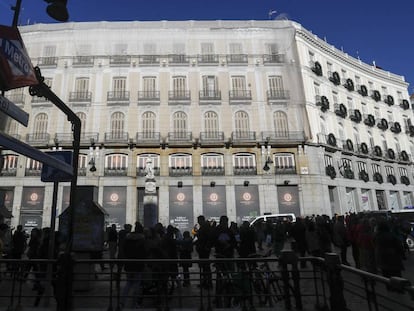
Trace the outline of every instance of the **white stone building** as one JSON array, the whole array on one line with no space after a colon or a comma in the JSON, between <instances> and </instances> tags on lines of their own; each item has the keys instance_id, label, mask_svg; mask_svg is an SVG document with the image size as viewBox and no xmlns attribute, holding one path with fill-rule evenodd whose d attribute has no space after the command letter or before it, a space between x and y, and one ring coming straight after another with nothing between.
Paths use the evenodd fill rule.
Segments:
<instances>
[{"instance_id":1,"label":"white stone building","mask_svg":"<svg viewBox=\"0 0 414 311\"><path fill-rule=\"evenodd\" d=\"M159 21L155 22L107 22L40 24L20 27L21 33L34 66L39 66L47 84L83 120L78 185L97 186L97 201L109 212L108 222L121 225L139 220L148 225L157 220L164 224L172 223L183 228L190 228L200 213L212 219L226 213L232 221L240 222L258 214L293 212L298 215L329 214L382 209L400 209L413 204L413 182L412 155L414 151L414 118L404 78L364 63L339 50L292 21ZM6 205L13 211L13 224L45 226L49 225L53 184L40 182L41 164L11 152L2 152L7 154L0 180L7 194ZM6 93L7 97L31 114L28 128L11 123L6 132L44 151L56 147L70 150L72 137L70 124L63 113L43 98L31 97L25 88ZM145 164L148 158L153 160L159 208L144 209ZM68 203L68 183L60 183L58 195L58 215Z\"/></svg>"}]
</instances>

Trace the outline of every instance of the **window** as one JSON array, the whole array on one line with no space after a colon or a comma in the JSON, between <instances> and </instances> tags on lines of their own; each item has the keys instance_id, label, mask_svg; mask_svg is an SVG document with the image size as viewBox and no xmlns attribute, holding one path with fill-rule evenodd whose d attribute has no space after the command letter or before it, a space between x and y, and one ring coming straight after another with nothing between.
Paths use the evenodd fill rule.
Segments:
<instances>
[{"instance_id":1,"label":"window","mask_svg":"<svg viewBox=\"0 0 414 311\"><path fill-rule=\"evenodd\" d=\"M314 86L315 96L320 96L320 85L318 83L314 83Z\"/></svg>"},{"instance_id":2,"label":"window","mask_svg":"<svg viewBox=\"0 0 414 311\"><path fill-rule=\"evenodd\" d=\"M281 173L285 171L292 172L296 171L295 170L295 159L294 154L288 153L276 153L275 156L274 160L275 170L276 173Z\"/></svg>"},{"instance_id":3,"label":"window","mask_svg":"<svg viewBox=\"0 0 414 311\"><path fill-rule=\"evenodd\" d=\"M309 60L310 62L314 62L315 60L315 56L313 52L309 51L308 50Z\"/></svg>"},{"instance_id":4,"label":"window","mask_svg":"<svg viewBox=\"0 0 414 311\"><path fill-rule=\"evenodd\" d=\"M204 126L205 132L218 132L219 130L218 116L216 112L212 111L208 111L204 113Z\"/></svg>"},{"instance_id":5,"label":"window","mask_svg":"<svg viewBox=\"0 0 414 311\"><path fill-rule=\"evenodd\" d=\"M203 82L202 88L204 97L215 97L217 96L218 84L218 80L216 76L203 76L202 80Z\"/></svg>"},{"instance_id":6,"label":"window","mask_svg":"<svg viewBox=\"0 0 414 311\"><path fill-rule=\"evenodd\" d=\"M17 170L18 159L18 155L9 154L5 154L3 157L4 160L3 165L3 171ZM1 173L1 169L0 171Z\"/></svg>"},{"instance_id":7,"label":"window","mask_svg":"<svg viewBox=\"0 0 414 311\"><path fill-rule=\"evenodd\" d=\"M334 104L338 104L339 102L339 100L338 93L334 91L332 93L333 102Z\"/></svg>"},{"instance_id":8,"label":"window","mask_svg":"<svg viewBox=\"0 0 414 311\"><path fill-rule=\"evenodd\" d=\"M332 166L333 166L333 158L331 156L327 155L324 156L325 167Z\"/></svg>"},{"instance_id":9,"label":"window","mask_svg":"<svg viewBox=\"0 0 414 311\"><path fill-rule=\"evenodd\" d=\"M121 154L110 154L105 157L105 169L114 170L126 170L128 166L128 159L127 155Z\"/></svg>"},{"instance_id":10,"label":"window","mask_svg":"<svg viewBox=\"0 0 414 311\"><path fill-rule=\"evenodd\" d=\"M354 105L353 100L351 97L347 97L347 103L348 109L354 109Z\"/></svg>"},{"instance_id":11,"label":"window","mask_svg":"<svg viewBox=\"0 0 414 311\"><path fill-rule=\"evenodd\" d=\"M86 131L86 114L83 112L77 112L76 115L80 120L81 122L81 135L85 135Z\"/></svg>"},{"instance_id":12,"label":"window","mask_svg":"<svg viewBox=\"0 0 414 311\"><path fill-rule=\"evenodd\" d=\"M146 92L155 92L156 90L156 77L152 76L145 76L147 77L143 77L143 91Z\"/></svg>"},{"instance_id":13,"label":"window","mask_svg":"<svg viewBox=\"0 0 414 311\"><path fill-rule=\"evenodd\" d=\"M183 96L185 91L186 91L187 87L185 86L187 85L186 78L185 76L174 76L172 79L173 86L172 87L175 95L176 93L177 97L179 94L183 94L183 95L180 96Z\"/></svg>"},{"instance_id":14,"label":"window","mask_svg":"<svg viewBox=\"0 0 414 311\"><path fill-rule=\"evenodd\" d=\"M75 92L83 93L88 92L89 88L89 78L84 77L80 77L76 79L75 84Z\"/></svg>"},{"instance_id":15,"label":"window","mask_svg":"<svg viewBox=\"0 0 414 311\"><path fill-rule=\"evenodd\" d=\"M34 170L38 171L42 170L42 163L30 158L27 158L26 165L26 170Z\"/></svg>"},{"instance_id":16,"label":"window","mask_svg":"<svg viewBox=\"0 0 414 311\"><path fill-rule=\"evenodd\" d=\"M137 155L137 174L140 176L144 176L148 173L145 170L145 169L147 165L147 161L149 158L152 162L152 166L154 171L154 175L159 176L160 170L160 156L157 154L153 154L147 153L149 154L143 154Z\"/></svg>"},{"instance_id":17,"label":"window","mask_svg":"<svg viewBox=\"0 0 414 311\"><path fill-rule=\"evenodd\" d=\"M110 131L112 135L112 138L122 138L124 131L124 121L125 117L123 113L121 112L116 112L111 115L111 120L110 127L111 125Z\"/></svg>"},{"instance_id":18,"label":"window","mask_svg":"<svg viewBox=\"0 0 414 311\"><path fill-rule=\"evenodd\" d=\"M173 132L177 133L178 132L187 132L187 114L182 111L178 111L173 114Z\"/></svg>"},{"instance_id":19,"label":"window","mask_svg":"<svg viewBox=\"0 0 414 311\"><path fill-rule=\"evenodd\" d=\"M288 124L287 117L285 113L281 111L277 111L273 113L274 126L276 137L288 137L289 132L288 131Z\"/></svg>"},{"instance_id":20,"label":"window","mask_svg":"<svg viewBox=\"0 0 414 311\"><path fill-rule=\"evenodd\" d=\"M18 133L19 125L17 121L13 120L9 120L9 122L7 126L6 133L11 136L16 137L17 137Z\"/></svg>"},{"instance_id":21,"label":"window","mask_svg":"<svg viewBox=\"0 0 414 311\"><path fill-rule=\"evenodd\" d=\"M392 175L394 175L394 168L391 166L385 166L385 171L387 176Z\"/></svg>"},{"instance_id":22,"label":"window","mask_svg":"<svg viewBox=\"0 0 414 311\"><path fill-rule=\"evenodd\" d=\"M152 136L156 130L156 116L154 112L150 111L147 111L143 113L142 118L142 130L145 138L149 138L146 136L151 135L152 138Z\"/></svg>"},{"instance_id":23,"label":"window","mask_svg":"<svg viewBox=\"0 0 414 311\"><path fill-rule=\"evenodd\" d=\"M172 156L171 154L169 161L170 161L169 166L172 168L176 168L180 169L191 168L192 166L192 159L191 155L185 154L173 154Z\"/></svg>"},{"instance_id":24,"label":"window","mask_svg":"<svg viewBox=\"0 0 414 311\"><path fill-rule=\"evenodd\" d=\"M231 78L232 90L235 97L243 97L245 93L244 93L246 90L246 81L244 76L232 76Z\"/></svg>"},{"instance_id":25,"label":"window","mask_svg":"<svg viewBox=\"0 0 414 311\"><path fill-rule=\"evenodd\" d=\"M404 167L400 167L398 168L400 176L400 177L404 176L408 176L408 173L406 168Z\"/></svg>"},{"instance_id":26,"label":"window","mask_svg":"<svg viewBox=\"0 0 414 311\"><path fill-rule=\"evenodd\" d=\"M284 93L283 81L282 76L270 76L268 82L269 82L269 86L270 96L275 97L283 97Z\"/></svg>"},{"instance_id":27,"label":"window","mask_svg":"<svg viewBox=\"0 0 414 311\"><path fill-rule=\"evenodd\" d=\"M126 90L126 77L114 77L113 80L113 90L115 94L115 97L125 97L123 96Z\"/></svg>"},{"instance_id":28,"label":"window","mask_svg":"<svg viewBox=\"0 0 414 311\"><path fill-rule=\"evenodd\" d=\"M377 173L381 174L381 169L380 165L373 163L372 165L371 163L372 172L373 174Z\"/></svg>"},{"instance_id":29,"label":"window","mask_svg":"<svg viewBox=\"0 0 414 311\"><path fill-rule=\"evenodd\" d=\"M244 111L237 111L235 114L235 131L238 132L243 132L245 133L250 131L249 122L249 118L248 114Z\"/></svg>"},{"instance_id":30,"label":"window","mask_svg":"<svg viewBox=\"0 0 414 311\"><path fill-rule=\"evenodd\" d=\"M219 154L212 153L208 154L205 154L201 155L201 164L203 168L223 168L224 166L224 158L222 154Z\"/></svg>"},{"instance_id":31,"label":"window","mask_svg":"<svg viewBox=\"0 0 414 311\"><path fill-rule=\"evenodd\" d=\"M239 153L241 154L235 154L233 158L233 166L236 168L255 168L256 166L255 155L251 154L243 153Z\"/></svg>"},{"instance_id":32,"label":"window","mask_svg":"<svg viewBox=\"0 0 414 311\"><path fill-rule=\"evenodd\" d=\"M43 65L56 65L56 46L45 46L43 50L43 54L44 56L41 61Z\"/></svg>"},{"instance_id":33,"label":"window","mask_svg":"<svg viewBox=\"0 0 414 311\"><path fill-rule=\"evenodd\" d=\"M214 46L213 43L201 43L201 55L202 53L201 61L204 62L214 62L215 60L214 50Z\"/></svg>"},{"instance_id":34,"label":"window","mask_svg":"<svg viewBox=\"0 0 414 311\"><path fill-rule=\"evenodd\" d=\"M361 173L362 171L367 172L367 164L364 162L358 161L357 163L358 173Z\"/></svg>"},{"instance_id":35,"label":"window","mask_svg":"<svg viewBox=\"0 0 414 311\"><path fill-rule=\"evenodd\" d=\"M88 165L88 156L84 154L79 154L78 167L80 169L86 169Z\"/></svg>"},{"instance_id":36,"label":"window","mask_svg":"<svg viewBox=\"0 0 414 311\"><path fill-rule=\"evenodd\" d=\"M43 139L45 134L48 132L48 118L47 114L43 113L39 113L35 118L34 122L33 131L34 135L34 139Z\"/></svg>"}]
</instances>

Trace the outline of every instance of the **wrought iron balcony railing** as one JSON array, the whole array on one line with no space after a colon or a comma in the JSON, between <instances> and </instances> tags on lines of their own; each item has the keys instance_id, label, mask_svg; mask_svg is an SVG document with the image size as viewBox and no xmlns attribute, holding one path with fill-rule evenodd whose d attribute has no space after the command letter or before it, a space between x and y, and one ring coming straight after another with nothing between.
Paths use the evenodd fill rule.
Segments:
<instances>
[{"instance_id":1,"label":"wrought iron balcony railing","mask_svg":"<svg viewBox=\"0 0 414 311\"><path fill-rule=\"evenodd\" d=\"M217 90L201 90L203 91L199 91L199 100L209 101L212 100L221 100L221 91Z\"/></svg>"},{"instance_id":2,"label":"wrought iron balcony railing","mask_svg":"<svg viewBox=\"0 0 414 311\"><path fill-rule=\"evenodd\" d=\"M251 166L234 166L233 169L234 175L256 175L257 173L257 167L255 166L249 167Z\"/></svg>"},{"instance_id":3,"label":"wrought iron balcony railing","mask_svg":"<svg viewBox=\"0 0 414 311\"><path fill-rule=\"evenodd\" d=\"M106 132L104 138L105 142L120 143L128 143L129 141L129 136L128 132L125 132L118 131L114 132Z\"/></svg>"},{"instance_id":4,"label":"wrought iron balcony railing","mask_svg":"<svg viewBox=\"0 0 414 311\"><path fill-rule=\"evenodd\" d=\"M81 144L88 144L92 145L98 143L99 139L99 133L97 132L81 132L81 141L80 139Z\"/></svg>"},{"instance_id":5,"label":"wrought iron balcony railing","mask_svg":"<svg viewBox=\"0 0 414 311\"><path fill-rule=\"evenodd\" d=\"M137 167L136 170L136 175L142 177L146 176L147 172L145 168L146 167ZM154 175L156 176L160 176L160 168L158 167L154 167L153 170Z\"/></svg>"},{"instance_id":6,"label":"wrought iron balcony railing","mask_svg":"<svg viewBox=\"0 0 414 311\"><path fill-rule=\"evenodd\" d=\"M127 55L115 55L110 57L109 64L112 66L118 66L120 65L129 66L131 61L131 57Z\"/></svg>"},{"instance_id":7,"label":"wrought iron balcony railing","mask_svg":"<svg viewBox=\"0 0 414 311\"><path fill-rule=\"evenodd\" d=\"M24 105L25 101L25 95L23 94L6 94L7 99L8 99L15 104L20 105Z\"/></svg>"},{"instance_id":8,"label":"wrought iron balcony railing","mask_svg":"<svg viewBox=\"0 0 414 311\"><path fill-rule=\"evenodd\" d=\"M192 132L185 131L181 131L179 132L169 132L168 135L168 141L171 142L188 142L192 140Z\"/></svg>"},{"instance_id":9,"label":"wrought iron balcony railing","mask_svg":"<svg viewBox=\"0 0 414 311\"><path fill-rule=\"evenodd\" d=\"M201 64L218 64L219 62L219 56L216 54L205 54L201 55L198 55L198 63Z\"/></svg>"},{"instance_id":10,"label":"wrought iron balcony railing","mask_svg":"<svg viewBox=\"0 0 414 311\"><path fill-rule=\"evenodd\" d=\"M50 140L50 134L48 133L36 133L34 134L27 134L26 137L26 142L29 144L48 144Z\"/></svg>"},{"instance_id":11,"label":"wrought iron balcony railing","mask_svg":"<svg viewBox=\"0 0 414 311\"><path fill-rule=\"evenodd\" d=\"M251 91L249 90L233 90L229 91L229 96L230 100L251 100L252 98Z\"/></svg>"},{"instance_id":12,"label":"wrought iron balcony railing","mask_svg":"<svg viewBox=\"0 0 414 311\"><path fill-rule=\"evenodd\" d=\"M75 56L73 59L73 66L80 66L78 67L85 66L93 66L94 62L94 57L92 56Z\"/></svg>"},{"instance_id":13,"label":"wrought iron balcony railing","mask_svg":"<svg viewBox=\"0 0 414 311\"><path fill-rule=\"evenodd\" d=\"M160 142L161 137L159 132L137 132L136 135L136 143L137 145L142 144L155 143L159 144Z\"/></svg>"},{"instance_id":14,"label":"wrought iron balcony railing","mask_svg":"<svg viewBox=\"0 0 414 311\"><path fill-rule=\"evenodd\" d=\"M264 131L266 132L261 132L261 139L263 140L267 140L272 143L276 143L280 141L302 141L306 138L303 131L296 131L280 130L278 131L274 131L270 132Z\"/></svg>"},{"instance_id":15,"label":"wrought iron balcony railing","mask_svg":"<svg viewBox=\"0 0 414 311\"><path fill-rule=\"evenodd\" d=\"M170 167L169 170L169 176L175 177L184 176L191 176L193 172L192 167Z\"/></svg>"},{"instance_id":16,"label":"wrought iron balcony railing","mask_svg":"<svg viewBox=\"0 0 414 311\"><path fill-rule=\"evenodd\" d=\"M209 132L201 132L200 135L200 140L201 142L208 141L224 141L224 132L220 131L211 131Z\"/></svg>"},{"instance_id":17,"label":"wrought iron balcony railing","mask_svg":"<svg viewBox=\"0 0 414 311\"><path fill-rule=\"evenodd\" d=\"M236 131L232 132L232 140L235 141L255 141L256 139L256 132L254 131Z\"/></svg>"},{"instance_id":18,"label":"wrought iron balcony railing","mask_svg":"<svg viewBox=\"0 0 414 311\"><path fill-rule=\"evenodd\" d=\"M92 92L86 91L80 91L75 92L70 92L69 95L69 102L91 102L92 98Z\"/></svg>"},{"instance_id":19,"label":"wrought iron balcony railing","mask_svg":"<svg viewBox=\"0 0 414 311\"><path fill-rule=\"evenodd\" d=\"M57 62L58 58L56 57L41 57L40 59L39 57L38 65L41 66L46 66L55 67L57 66Z\"/></svg>"},{"instance_id":20,"label":"wrought iron balcony railing","mask_svg":"<svg viewBox=\"0 0 414 311\"><path fill-rule=\"evenodd\" d=\"M110 101L129 101L130 97L130 92L128 91L111 91L107 92L107 100Z\"/></svg>"},{"instance_id":21,"label":"wrought iron balcony railing","mask_svg":"<svg viewBox=\"0 0 414 311\"><path fill-rule=\"evenodd\" d=\"M201 167L201 172L203 176L223 176L225 175L225 171L224 167L219 166L217 167Z\"/></svg>"},{"instance_id":22,"label":"wrought iron balcony railing","mask_svg":"<svg viewBox=\"0 0 414 311\"><path fill-rule=\"evenodd\" d=\"M247 64L248 62L248 55L246 54L231 54L226 56L226 60L228 64Z\"/></svg>"},{"instance_id":23,"label":"wrought iron balcony railing","mask_svg":"<svg viewBox=\"0 0 414 311\"><path fill-rule=\"evenodd\" d=\"M104 175L107 176L127 176L127 168L105 168L104 171Z\"/></svg>"},{"instance_id":24,"label":"wrought iron balcony railing","mask_svg":"<svg viewBox=\"0 0 414 311\"><path fill-rule=\"evenodd\" d=\"M177 91L179 90L175 90L173 91L169 91L168 96L169 94L169 100L180 100L189 101L191 98L191 92L189 91L183 90Z\"/></svg>"},{"instance_id":25,"label":"wrought iron balcony railing","mask_svg":"<svg viewBox=\"0 0 414 311\"><path fill-rule=\"evenodd\" d=\"M274 89L272 90L268 90L267 93L267 99L270 100L282 100L289 99L290 97L290 95L289 90L284 90Z\"/></svg>"},{"instance_id":26,"label":"wrought iron balcony railing","mask_svg":"<svg viewBox=\"0 0 414 311\"><path fill-rule=\"evenodd\" d=\"M36 169L26 168L25 171L25 176L40 176L41 174L42 169Z\"/></svg>"},{"instance_id":27,"label":"wrought iron balcony railing","mask_svg":"<svg viewBox=\"0 0 414 311\"><path fill-rule=\"evenodd\" d=\"M159 65L160 63L160 56L158 55L140 55L139 58L139 64L142 65Z\"/></svg>"},{"instance_id":28,"label":"wrought iron balcony railing","mask_svg":"<svg viewBox=\"0 0 414 311\"><path fill-rule=\"evenodd\" d=\"M289 167L285 167L275 166L275 174L282 174L280 175L289 174L296 174L296 168L295 166Z\"/></svg>"},{"instance_id":29,"label":"wrought iron balcony railing","mask_svg":"<svg viewBox=\"0 0 414 311\"><path fill-rule=\"evenodd\" d=\"M268 64L283 63L284 61L284 55L282 54L266 54L264 55L263 56L263 62L264 64Z\"/></svg>"},{"instance_id":30,"label":"wrought iron balcony railing","mask_svg":"<svg viewBox=\"0 0 414 311\"><path fill-rule=\"evenodd\" d=\"M174 65L174 64L178 65L187 64L189 63L189 58L187 55L181 54L172 54L168 55L168 61L170 65Z\"/></svg>"},{"instance_id":31,"label":"wrought iron balcony railing","mask_svg":"<svg viewBox=\"0 0 414 311\"><path fill-rule=\"evenodd\" d=\"M17 168L6 168L8 169L4 169L0 170L0 176L16 176L17 172Z\"/></svg>"},{"instance_id":32,"label":"wrought iron balcony railing","mask_svg":"<svg viewBox=\"0 0 414 311\"><path fill-rule=\"evenodd\" d=\"M138 101L160 101L160 92L158 91L139 91L138 94Z\"/></svg>"}]
</instances>

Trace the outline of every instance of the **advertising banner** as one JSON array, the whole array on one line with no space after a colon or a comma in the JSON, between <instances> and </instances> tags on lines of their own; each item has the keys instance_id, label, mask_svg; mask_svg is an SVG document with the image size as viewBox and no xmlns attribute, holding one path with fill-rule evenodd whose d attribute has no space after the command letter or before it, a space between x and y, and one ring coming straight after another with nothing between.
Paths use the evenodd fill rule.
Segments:
<instances>
[{"instance_id":1,"label":"advertising banner","mask_svg":"<svg viewBox=\"0 0 414 311\"><path fill-rule=\"evenodd\" d=\"M169 218L170 224L178 228L182 232L186 231L191 231L194 225L193 199L193 187L191 186L178 187L174 186L169 186L169 200L170 204L169 209Z\"/></svg>"},{"instance_id":2,"label":"advertising banner","mask_svg":"<svg viewBox=\"0 0 414 311\"><path fill-rule=\"evenodd\" d=\"M121 229L126 222L126 201L127 187L122 187L108 186L103 188L103 202L102 206L109 215L107 218L108 225L115 224L117 225L117 230Z\"/></svg>"},{"instance_id":3,"label":"advertising banner","mask_svg":"<svg viewBox=\"0 0 414 311\"><path fill-rule=\"evenodd\" d=\"M0 89L4 91L17 88L38 84L33 67L17 27L11 27L0 25Z\"/></svg>"},{"instance_id":4,"label":"advertising banner","mask_svg":"<svg viewBox=\"0 0 414 311\"><path fill-rule=\"evenodd\" d=\"M219 221L220 216L227 215L226 204L226 197L225 186L217 186L213 187L209 186L203 186L202 190L203 206L203 214L207 220L213 220Z\"/></svg>"},{"instance_id":5,"label":"advertising banner","mask_svg":"<svg viewBox=\"0 0 414 311\"><path fill-rule=\"evenodd\" d=\"M39 228L39 230L42 226L42 212L37 212L39 213L22 213L20 216L20 223L23 227L23 228L29 235L33 228Z\"/></svg>"},{"instance_id":6,"label":"advertising banner","mask_svg":"<svg viewBox=\"0 0 414 311\"><path fill-rule=\"evenodd\" d=\"M32 210L43 211L44 199L44 194L45 190L44 187L24 187L23 190L22 194L22 198L21 209L24 210Z\"/></svg>"},{"instance_id":7,"label":"advertising banner","mask_svg":"<svg viewBox=\"0 0 414 311\"><path fill-rule=\"evenodd\" d=\"M236 221L239 225L244 221L249 221L260 214L260 204L259 200L258 187L255 185L251 185L247 186L235 186L236 211Z\"/></svg>"},{"instance_id":8,"label":"advertising banner","mask_svg":"<svg viewBox=\"0 0 414 311\"><path fill-rule=\"evenodd\" d=\"M12 211L13 206L14 194L14 188L10 188L6 187L8 188L1 188L0 191L0 207L5 207L8 209L6 210Z\"/></svg>"},{"instance_id":9,"label":"advertising banner","mask_svg":"<svg viewBox=\"0 0 414 311\"><path fill-rule=\"evenodd\" d=\"M294 216L299 216L301 215L300 210L300 206L298 188L297 186L278 186L277 191L278 191L279 213L292 213L296 215Z\"/></svg>"}]
</instances>

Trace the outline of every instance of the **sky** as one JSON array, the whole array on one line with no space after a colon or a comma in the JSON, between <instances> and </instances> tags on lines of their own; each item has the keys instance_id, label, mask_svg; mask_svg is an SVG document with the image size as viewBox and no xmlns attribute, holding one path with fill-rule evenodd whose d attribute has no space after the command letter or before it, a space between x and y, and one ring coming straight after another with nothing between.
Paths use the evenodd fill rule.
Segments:
<instances>
[{"instance_id":1,"label":"sky","mask_svg":"<svg viewBox=\"0 0 414 311\"><path fill-rule=\"evenodd\" d=\"M410 94L414 93L414 40L412 36L414 29L414 0L406 0L381 1L373 0L230 0L68 0L69 21L76 22L86 21L173 20L262 20L284 18L300 23L303 27L345 52L354 57L359 57L363 62L376 65L392 73L404 76L406 81L410 83L409 90ZM19 17L19 25L38 23L56 23L46 13L47 3L43 0L22 0L22 7ZM0 25L11 25L14 13L11 9L16 0L0 0ZM270 17L269 11L275 11Z\"/></svg>"}]
</instances>

